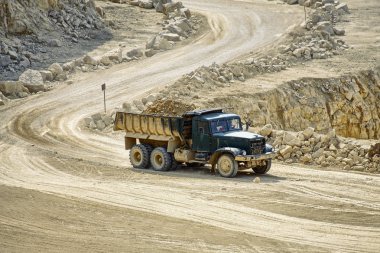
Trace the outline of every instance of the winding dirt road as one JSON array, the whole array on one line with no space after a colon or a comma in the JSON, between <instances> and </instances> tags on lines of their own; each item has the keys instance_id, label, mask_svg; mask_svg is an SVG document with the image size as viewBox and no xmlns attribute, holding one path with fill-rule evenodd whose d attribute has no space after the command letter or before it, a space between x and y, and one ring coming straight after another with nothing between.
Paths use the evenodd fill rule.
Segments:
<instances>
[{"instance_id":1,"label":"winding dirt road","mask_svg":"<svg viewBox=\"0 0 380 253\"><path fill-rule=\"evenodd\" d=\"M81 118L102 110L102 95L99 85L106 82L108 86L108 106L113 108L142 95L152 89L160 88L202 65L225 62L274 42L291 26L302 21L303 13L301 8L278 5L272 2L254 1L193 0L183 1L186 6L207 16L211 30L189 45L134 63L121 64L104 71L77 75L75 83L13 103L0 109L0 206L0 246L7 251L70 251L119 251L138 252L151 250L181 252L194 251L201 252L295 252L377 252L380 246L380 180L378 176L319 170L275 164L270 174L262 177L260 185L252 183L254 175L241 172L237 178L228 180L211 175L207 170L180 170L168 173L158 173L130 170L121 134L96 134L80 129L79 124Z\"/></svg>"}]
</instances>

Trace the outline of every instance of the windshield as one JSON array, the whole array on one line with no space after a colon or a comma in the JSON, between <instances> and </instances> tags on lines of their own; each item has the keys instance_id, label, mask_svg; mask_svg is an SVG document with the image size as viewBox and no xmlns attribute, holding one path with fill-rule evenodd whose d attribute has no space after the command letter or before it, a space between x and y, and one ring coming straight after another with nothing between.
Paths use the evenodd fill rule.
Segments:
<instances>
[{"instance_id":1,"label":"windshield","mask_svg":"<svg viewBox=\"0 0 380 253\"><path fill-rule=\"evenodd\" d=\"M231 118L233 119L228 119L213 121L211 123L211 128L213 133L218 133L230 131L242 130L241 124L239 118Z\"/></svg>"}]
</instances>

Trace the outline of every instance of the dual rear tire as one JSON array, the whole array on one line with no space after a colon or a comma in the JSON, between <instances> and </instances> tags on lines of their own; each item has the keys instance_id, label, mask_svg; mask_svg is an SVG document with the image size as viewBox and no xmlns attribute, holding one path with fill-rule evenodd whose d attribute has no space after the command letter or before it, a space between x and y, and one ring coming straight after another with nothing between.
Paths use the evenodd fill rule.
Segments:
<instances>
[{"instance_id":1,"label":"dual rear tire","mask_svg":"<svg viewBox=\"0 0 380 253\"><path fill-rule=\"evenodd\" d=\"M150 154L152 151L152 150L151 146L142 144L136 144L131 148L129 156L130 156L130 161L133 167L141 169L148 168L150 164Z\"/></svg>"},{"instance_id":2,"label":"dual rear tire","mask_svg":"<svg viewBox=\"0 0 380 253\"><path fill-rule=\"evenodd\" d=\"M153 149L150 145L146 144L136 144L131 148L130 153L130 162L134 168L145 169L149 168L151 166L153 170L160 171L167 171L176 166L176 163L173 156L169 153L167 151L165 148L159 147Z\"/></svg>"},{"instance_id":3,"label":"dual rear tire","mask_svg":"<svg viewBox=\"0 0 380 253\"><path fill-rule=\"evenodd\" d=\"M150 162L152 166L153 170L158 171L167 171L171 169L173 161L172 156L168 153L166 149L161 147L156 147L152 152L150 156Z\"/></svg>"}]
</instances>

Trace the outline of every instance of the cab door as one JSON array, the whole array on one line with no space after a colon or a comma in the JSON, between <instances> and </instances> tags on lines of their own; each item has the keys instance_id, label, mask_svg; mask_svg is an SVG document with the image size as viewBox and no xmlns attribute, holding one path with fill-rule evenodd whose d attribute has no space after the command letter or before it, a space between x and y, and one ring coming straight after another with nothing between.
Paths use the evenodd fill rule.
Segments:
<instances>
[{"instance_id":1,"label":"cab door","mask_svg":"<svg viewBox=\"0 0 380 253\"><path fill-rule=\"evenodd\" d=\"M210 131L209 122L205 121L197 121L197 127L195 132L197 136L196 138L193 138L193 148L195 151L202 152L209 152L211 147L211 136Z\"/></svg>"}]
</instances>

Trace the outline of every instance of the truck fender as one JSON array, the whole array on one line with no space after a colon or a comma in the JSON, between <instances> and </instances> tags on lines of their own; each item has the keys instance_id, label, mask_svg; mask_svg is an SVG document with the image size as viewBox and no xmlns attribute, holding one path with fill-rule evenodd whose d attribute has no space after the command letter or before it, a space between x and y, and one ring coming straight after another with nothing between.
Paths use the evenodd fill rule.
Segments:
<instances>
[{"instance_id":1,"label":"truck fender","mask_svg":"<svg viewBox=\"0 0 380 253\"><path fill-rule=\"evenodd\" d=\"M227 153L233 155L234 157L238 155L242 155L244 151L238 148L226 147L225 147L217 150L213 153L210 159L209 163L213 165L214 163L215 165L220 156Z\"/></svg>"}]
</instances>

